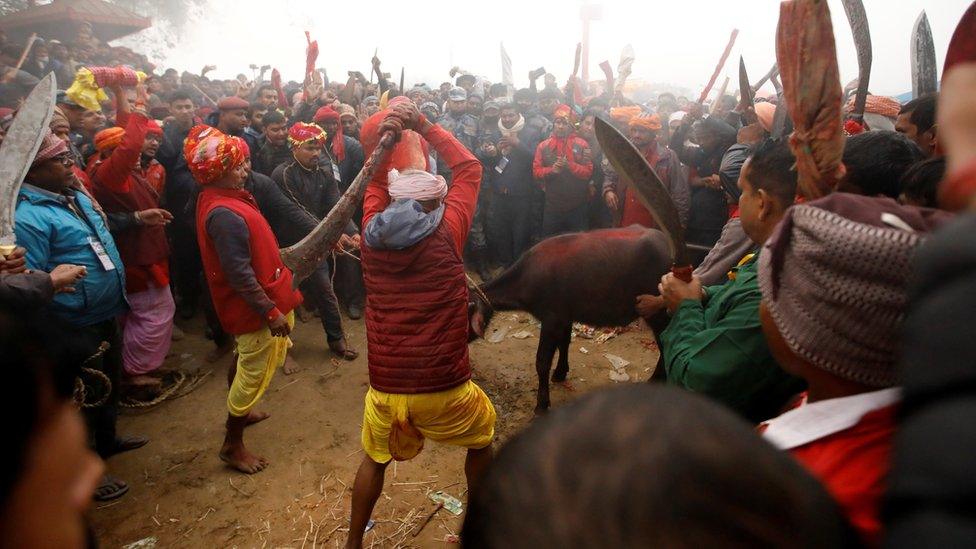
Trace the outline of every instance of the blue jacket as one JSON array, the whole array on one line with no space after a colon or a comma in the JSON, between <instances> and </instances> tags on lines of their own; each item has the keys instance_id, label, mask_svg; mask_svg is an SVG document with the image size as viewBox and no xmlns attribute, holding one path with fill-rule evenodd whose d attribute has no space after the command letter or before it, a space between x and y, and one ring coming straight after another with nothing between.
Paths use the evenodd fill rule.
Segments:
<instances>
[{"instance_id":1,"label":"blue jacket","mask_svg":"<svg viewBox=\"0 0 976 549\"><path fill-rule=\"evenodd\" d=\"M104 220L93 208L88 196L69 190L85 219L81 219L69 209L66 198L24 183L19 193L16 211L15 232L18 244L27 250L26 261L29 268L50 272L59 264L73 264L87 267L87 276L76 284L74 293L56 294L50 310L73 325L86 326L112 319L126 308L124 291L125 285L123 264ZM106 271L91 244L92 240L100 242L115 268Z\"/></svg>"}]
</instances>

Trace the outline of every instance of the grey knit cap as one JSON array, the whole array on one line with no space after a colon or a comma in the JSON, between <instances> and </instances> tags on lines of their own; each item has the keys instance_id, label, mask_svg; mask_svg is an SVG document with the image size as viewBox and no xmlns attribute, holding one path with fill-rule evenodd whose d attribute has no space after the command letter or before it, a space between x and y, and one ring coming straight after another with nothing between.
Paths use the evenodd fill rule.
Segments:
<instances>
[{"instance_id":1,"label":"grey knit cap","mask_svg":"<svg viewBox=\"0 0 976 549\"><path fill-rule=\"evenodd\" d=\"M888 387L897 384L896 365L902 324L908 302L907 286L911 276L911 259L926 234L949 219L949 215L936 210L903 206L890 199L835 193L822 199L790 208L759 256L758 276L764 302L782 336L792 351L813 365L840 377L872 387Z\"/></svg>"}]
</instances>

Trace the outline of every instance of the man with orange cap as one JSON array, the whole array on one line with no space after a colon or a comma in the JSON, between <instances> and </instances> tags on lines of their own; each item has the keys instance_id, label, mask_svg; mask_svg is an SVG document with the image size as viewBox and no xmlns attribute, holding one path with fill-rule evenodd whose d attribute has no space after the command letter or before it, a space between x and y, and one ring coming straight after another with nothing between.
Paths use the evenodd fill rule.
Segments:
<instances>
[{"instance_id":1,"label":"man with orange cap","mask_svg":"<svg viewBox=\"0 0 976 549\"><path fill-rule=\"evenodd\" d=\"M98 155L93 158L88 170L95 196L109 217L109 225L125 267L126 287L130 309L123 317L123 364L129 386L159 387L160 381L150 375L161 366L170 348L175 304L171 293L168 262L169 248L164 227L174 218L168 211L160 208L160 199L165 172L153 159L162 133L158 125L145 115L146 91L141 85L137 88L135 110L130 107L128 99L120 88L115 91L119 103L118 120L126 128L114 127L96 133L94 141ZM143 156L150 156L149 163L143 164Z\"/></svg>"},{"instance_id":2,"label":"man with orange cap","mask_svg":"<svg viewBox=\"0 0 976 549\"><path fill-rule=\"evenodd\" d=\"M267 418L269 414L252 411L267 388L276 369L284 365L291 342L288 337L294 324L293 310L302 302L302 295L293 288L291 271L284 265L278 252L278 243L268 223L261 213L253 196L243 188L247 175L244 150L240 142L214 128L201 125L191 129L184 146L184 155L190 170L201 186L196 208L197 232L204 269L217 315L224 330L235 336L237 357L227 401L228 413L225 438L219 457L234 469L251 474L261 471L268 465L267 460L250 452L243 443L243 431L246 426Z\"/></svg>"},{"instance_id":3,"label":"man with orange cap","mask_svg":"<svg viewBox=\"0 0 976 549\"><path fill-rule=\"evenodd\" d=\"M545 204L543 218L543 236L548 237L563 233L585 231L588 227L588 199L594 191L589 184L593 171L592 154L588 143L575 133L576 116L572 108L566 105L559 105L554 111L553 132L551 137L540 143L536 150L533 165L533 175L545 191Z\"/></svg>"},{"instance_id":4,"label":"man with orange cap","mask_svg":"<svg viewBox=\"0 0 976 549\"><path fill-rule=\"evenodd\" d=\"M676 153L658 142L658 136L662 129L662 122L658 114L631 116L626 121L630 140L641 153L667 188L678 211L680 220L683 226L687 224L690 208L690 189L686 171L681 165ZM656 227L652 216L640 201L636 192L622 181L613 170L607 172L607 176L603 186L603 194L607 205L619 221L619 226L626 227L635 224L650 228ZM615 108L610 115L619 121L628 113L614 113Z\"/></svg>"},{"instance_id":5,"label":"man with orange cap","mask_svg":"<svg viewBox=\"0 0 976 549\"><path fill-rule=\"evenodd\" d=\"M300 206L316 220L324 219L339 200L340 194L331 170L322 168L322 158L325 153L326 132L315 124L298 122L289 129L289 142L292 147L292 160L277 167L271 177L289 199ZM342 327L342 321L333 287L328 262L323 261L312 275L302 283L303 293L319 312L330 351L339 358L350 361L358 357L358 353L348 345ZM350 222L346 228L346 237L342 242L345 247L353 247L349 235L357 235L356 227ZM295 242L284 242L289 246Z\"/></svg>"}]
</instances>

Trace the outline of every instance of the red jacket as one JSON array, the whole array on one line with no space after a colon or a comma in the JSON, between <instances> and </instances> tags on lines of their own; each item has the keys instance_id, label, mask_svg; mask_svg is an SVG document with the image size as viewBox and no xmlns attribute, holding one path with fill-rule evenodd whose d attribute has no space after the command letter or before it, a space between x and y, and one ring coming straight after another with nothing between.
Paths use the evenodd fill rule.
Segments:
<instances>
[{"instance_id":1,"label":"red jacket","mask_svg":"<svg viewBox=\"0 0 976 549\"><path fill-rule=\"evenodd\" d=\"M268 320L259 312L252 309L230 286L223 271L215 246L206 229L206 221L211 211L218 207L226 208L241 217L247 226L248 231L252 269L258 282L277 309L274 313L286 314L296 308L302 301L301 293L292 287L292 273L283 263L278 252L278 243L269 225L260 212L252 195L246 191L204 186L199 194L196 213L197 236L204 268L218 318L226 331L234 335L244 334L256 331L266 326Z\"/></svg>"},{"instance_id":2,"label":"red jacket","mask_svg":"<svg viewBox=\"0 0 976 549\"><path fill-rule=\"evenodd\" d=\"M790 450L793 456L821 481L836 501L854 528L869 547L879 547L881 539L880 507L889 469L897 405L892 405L867 413L855 426Z\"/></svg>"},{"instance_id":3,"label":"red jacket","mask_svg":"<svg viewBox=\"0 0 976 549\"><path fill-rule=\"evenodd\" d=\"M584 139L574 134L564 138L553 136L539 144L536 150L533 165L533 174L536 180L540 181L545 194L545 211L564 212L579 207L588 202L590 194L590 181L593 171L591 156L589 145ZM561 156L567 159L567 166L559 173L552 167Z\"/></svg>"},{"instance_id":4,"label":"red jacket","mask_svg":"<svg viewBox=\"0 0 976 549\"><path fill-rule=\"evenodd\" d=\"M468 292L462 256L463 247L473 219L482 173L481 164L450 133L438 126L434 126L422 135L453 170L453 183L445 201L445 210L441 224L434 233L412 247L402 250L373 249L364 244L361 250L365 284L367 289L366 320L370 384L374 389L389 393L412 394L442 391L458 386L471 378L468 351ZM390 203L384 176L370 182L364 202L364 226Z\"/></svg>"},{"instance_id":5,"label":"red jacket","mask_svg":"<svg viewBox=\"0 0 976 549\"><path fill-rule=\"evenodd\" d=\"M124 137L120 145L104 160L95 160L88 165L95 197L107 213L130 213L159 207L162 181L166 171L156 162L144 171L140 163L142 147L146 136L148 119L140 114L131 114L127 119ZM145 291L151 284L157 287L163 287L169 284L168 268L167 264L169 249L164 227L139 225L113 233L121 257L126 268L126 285L129 292Z\"/></svg>"}]
</instances>

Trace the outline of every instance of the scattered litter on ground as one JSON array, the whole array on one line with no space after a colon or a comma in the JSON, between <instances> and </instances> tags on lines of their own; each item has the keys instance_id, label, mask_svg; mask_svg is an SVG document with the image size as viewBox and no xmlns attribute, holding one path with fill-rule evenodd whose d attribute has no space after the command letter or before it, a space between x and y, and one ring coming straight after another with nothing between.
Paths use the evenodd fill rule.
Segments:
<instances>
[{"instance_id":1,"label":"scattered litter on ground","mask_svg":"<svg viewBox=\"0 0 976 549\"><path fill-rule=\"evenodd\" d=\"M595 328L579 323L574 323L572 327L572 336L579 337L585 339L593 339L595 334Z\"/></svg>"},{"instance_id":2,"label":"scattered litter on ground","mask_svg":"<svg viewBox=\"0 0 976 549\"><path fill-rule=\"evenodd\" d=\"M609 353L603 355L610 363L613 368L618 370L625 368L631 364L630 362L623 358Z\"/></svg>"},{"instance_id":3,"label":"scattered litter on ground","mask_svg":"<svg viewBox=\"0 0 976 549\"><path fill-rule=\"evenodd\" d=\"M609 377L612 381L619 382L626 382L630 380L630 375L623 370L611 370L609 373Z\"/></svg>"},{"instance_id":4,"label":"scattered litter on ground","mask_svg":"<svg viewBox=\"0 0 976 549\"><path fill-rule=\"evenodd\" d=\"M367 524L364 532L368 532L373 529L375 525L375 521L371 519L370 519Z\"/></svg>"},{"instance_id":5,"label":"scattered litter on ground","mask_svg":"<svg viewBox=\"0 0 976 549\"><path fill-rule=\"evenodd\" d=\"M158 541L156 537L152 536L137 541L124 546L122 549L154 549Z\"/></svg>"},{"instance_id":6,"label":"scattered litter on ground","mask_svg":"<svg viewBox=\"0 0 976 549\"><path fill-rule=\"evenodd\" d=\"M524 320L517 314L511 314L507 319L513 322L521 322Z\"/></svg>"},{"instance_id":7,"label":"scattered litter on ground","mask_svg":"<svg viewBox=\"0 0 976 549\"><path fill-rule=\"evenodd\" d=\"M578 351L582 354L587 354L590 352L584 347L580 347Z\"/></svg>"},{"instance_id":8,"label":"scattered litter on ground","mask_svg":"<svg viewBox=\"0 0 976 549\"><path fill-rule=\"evenodd\" d=\"M527 339L533 337L532 333L525 330L521 330L511 334L509 337L522 340Z\"/></svg>"},{"instance_id":9,"label":"scattered litter on ground","mask_svg":"<svg viewBox=\"0 0 976 549\"><path fill-rule=\"evenodd\" d=\"M439 491L430 493L429 498L434 502L443 504L444 509L456 516L460 516L463 512L463 505L461 501L454 497L441 491Z\"/></svg>"},{"instance_id":10,"label":"scattered litter on ground","mask_svg":"<svg viewBox=\"0 0 976 549\"><path fill-rule=\"evenodd\" d=\"M596 343L601 344L605 343L611 339L615 338L620 332L621 334L621 329L612 329L604 332L596 338Z\"/></svg>"},{"instance_id":11,"label":"scattered litter on ground","mask_svg":"<svg viewBox=\"0 0 976 549\"><path fill-rule=\"evenodd\" d=\"M499 343L504 340L509 331L510 331L511 327L495 328L488 337L487 340L490 343L495 344Z\"/></svg>"},{"instance_id":12,"label":"scattered litter on ground","mask_svg":"<svg viewBox=\"0 0 976 549\"><path fill-rule=\"evenodd\" d=\"M639 342L645 349L652 350L657 350L657 343L653 339L643 338Z\"/></svg>"},{"instance_id":13,"label":"scattered litter on ground","mask_svg":"<svg viewBox=\"0 0 976 549\"><path fill-rule=\"evenodd\" d=\"M443 541L446 543L455 544L459 543L459 539L458 535L454 534L449 534L447 535L446 535Z\"/></svg>"}]
</instances>

